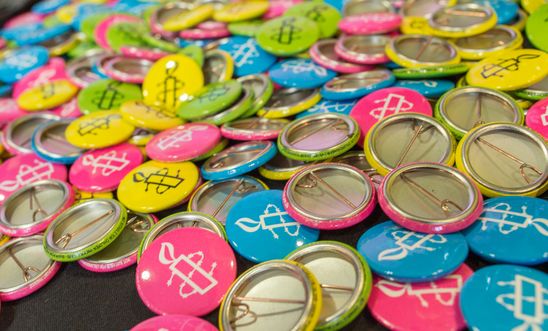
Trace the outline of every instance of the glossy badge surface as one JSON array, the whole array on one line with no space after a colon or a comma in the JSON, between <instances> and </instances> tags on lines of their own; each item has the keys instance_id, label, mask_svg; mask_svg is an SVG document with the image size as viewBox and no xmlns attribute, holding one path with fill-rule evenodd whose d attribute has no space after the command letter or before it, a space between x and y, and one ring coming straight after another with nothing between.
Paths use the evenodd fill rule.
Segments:
<instances>
[{"instance_id":1,"label":"glossy badge surface","mask_svg":"<svg viewBox=\"0 0 548 331\"><path fill-rule=\"evenodd\" d=\"M210 323L202 319L193 316L185 315L165 315L161 316L156 316L148 319L134 326L130 331L151 331L155 330L200 331L217 331L218 329Z\"/></svg>"},{"instance_id":2,"label":"glossy badge surface","mask_svg":"<svg viewBox=\"0 0 548 331\"><path fill-rule=\"evenodd\" d=\"M291 87L303 89L320 87L327 82L335 77L336 73L317 64L309 59L290 59L276 63L269 71L269 75L273 82L285 87Z\"/></svg>"}]
</instances>

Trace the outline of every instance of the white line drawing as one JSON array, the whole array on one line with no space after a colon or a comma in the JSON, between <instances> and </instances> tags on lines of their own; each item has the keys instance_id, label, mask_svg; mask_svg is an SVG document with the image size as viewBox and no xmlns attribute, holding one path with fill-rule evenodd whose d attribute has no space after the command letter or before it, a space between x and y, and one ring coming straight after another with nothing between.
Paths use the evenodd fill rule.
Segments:
<instances>
[{"instance_id":1,"label":"white line drawing","mask_svg":"<svg viewBox=\"0 0 548 331\"><path fill-rule=\"evenodd\" d=\"M431 252L443 246L441 244L446 243L447 239L443 235L435 234L425 234L417 233L412 231L404 230L398 227L394 227L391 229L396 229L389 234L395 239L394 244L399 247L385 249L379 253L377 258L379 261L388 260L400 260L405 259L410 251L423 250ZM429 242L434 245L428 246Z\"/></svg>"},{"instance_id":2,"label":"white line drawing","mask_svg":"<svg viewBox=\"0 0 548 331\"><path fill-rule=\"evenodd\" d=\"M389 93L387 97L383 99L375 100L374 103L377 104L382 103L382 106L372 109L369 113L371 116L379 120L389 115L389 113L396 114L402 111L404 112L411 110L414 104L408 101L402 96L397 94Z\"/></svg>"},{"instance_id":3,"label":"white line drawing","mask_svg":"<svg viewBox=\"0 0 548 331\"><path fill-rule=\"evenodd\" d=\"M478 218L482 223L481 230L487 230L487 223L492 222L498 224L499 232L503 234L508 234L520 229L524 229L532 225L538 232L544 236L548 236L548 219L538 218L533 218L533 216L527 213L527 206L521 206L521 212L512 211L511 205L507 203L498 203L492 207L484 208L483 214ZM484 213L492 213L500 216L500 218L486 217Z\"/></svg>"},{"instance_id":4,"label":"white line drawing","mask_svg":"<svg viewBox=\"0 0 548 331\"><path fill-rule=\"evenodd\" d=\"M171 277L166 283L169 288L173 284L173 280L175 276L183 280L179 286L179 295L184 299L196 294L205 295L219 283L213 276L213 272L217 266L217 261L211 264L209 272L202 268L203 261L205 257L203 252L199 251L186 255L182 254L175 258L174 247L172 243L168 242L162 242L159 254L159 262L165 265L168 265L171 272ZM186 271L189 267L193 269L186 274L178 268L179 264ZM195 281L197 277L201 277L200 284ZM188 291L184 291L188 287L192 288ZM202 284L207 283L207 286L202 286Z\"/></svg>"},{"instance_id":5,"label":"white line drawing","mask_svg":"<svg viewBox=\"0 0 548 331\"><path fill-rule=\"evenodd\" d=\"M33 182L46 179L50 179L54 171L53 165L48 162L37 160L33 160L34 165L23 164L19 167L17 175L15 176L15 180L8 179L0 182L0 189L6 191L11 192L15 191L20 188Z\"/></svg>"},{"instance_id":6,"label":"white line drawing","mask_svg":"<svg viewBox=\"0 0 548 331\"><path fill-rule=\"evenodd\" d=\"M193 138L193 132L200 131L208 130L208 126L202 125L195 125L183 130L175 130L169 135L161 138L157 144L158 148L163 151L172 148L180 148L179 142L190 142Z\"/></svg>"},{"instance_id":7,"label":"white line drawing","mask_svg":"<svg viewBox=\"0 0 548 331\"><path fill-rule=\"evenodd\" d=\"M542 124L544 125L542 126L548 126L548 106L545 107L545 112L540 116Z\"/></svg>"},{"instance_id":8,"label":"white line drawing","mask_svg":"<svg viewBox=\"0 0 548 331\"><path fill-rule=\"evenodd\" d=\"M307 112L312 113L327 113L331 112L344 113L347 108L352 108L357 102L358 101L354 101L351 103L343 103L335 102L330 104L327 102L321 102L317 104L308 110Z\"/></svg>"},{"instance_id":9,"label":"white line drawing","mask_svg":"<svg viewBox=\"0 0 548 331\"><path fill-rule=\"evenodd\" d=\"M97 158L92 155L85 155L82 160L82 164L85 166L93 166L92 174L96 174L100 170L102 176L109 176L116 172L123 170L130 162L127 158L127 153L125 152L118 156L116 151L112 150L107 153L99 155Z\"/></svg>"},{"instance_id":10,"label":"white line drawing","mask_svg":"<svg viewBox=\"0 0 548 331\"><path fill-rule=\"evenodd\" d=\"M279 235L274 230L278 228L283 228L285 233L291 236L296 236L299 234L300 224L294 221L289 221L285 220L284 216L288 215L287 212L281 212L277 206L273 204L268 204L264 212L264 214L259 216L260 221L256 221L250 218L240 218L234 223L237 225L243 230L249 233L253 233L259 230L266 230L270 231L275 239L279 239ZM269 225L268 219L272 220ZM289 230L293 227L293 231Z\"/></svg>"},{"instance_id":11,"label":"white line drawing","mask_svg":"<svg viewBox=\"0 0 548 331\"><path fill-rule=\"evenodd\" d=\"M289 60L281 64L282 71L291 72L298 74L308 72L313 72L317 75L323 77L327 76L328 71L324 68L310 61Z\"/></svg>"},{"instance_id":12,"label":"white line drawing","mask_svg":"<svg viewBox=\"0 0 548 331\"><path fill-rule=\"evenodd\" d=\"M240 67L246 64L254 64L253 58L259 57L259 52L257 48L257 44L253 38L249 38L245 43L241 44L233 44L233 50L231 53L236 66Z\"/></svg>"}]
</instances>

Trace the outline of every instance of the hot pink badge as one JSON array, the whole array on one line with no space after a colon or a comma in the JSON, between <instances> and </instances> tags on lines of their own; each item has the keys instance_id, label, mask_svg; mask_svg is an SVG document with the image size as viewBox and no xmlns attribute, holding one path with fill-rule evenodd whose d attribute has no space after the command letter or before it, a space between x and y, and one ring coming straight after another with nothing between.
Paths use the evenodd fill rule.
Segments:
<instances>
[{"instance_id":1,"label":"hot pink badge","mask_svg":"<svg viewBox=\"0 0 548 331\"><path fill-rule=\"evenodd\" d=\"M379 34L389 32L396 29L400 26L402 19L400 15L393 13L366 13L364 14L354 15L343 18L339 23L339 27L345 34L362 35Z\"/></svg>"},{"instance_id":2,"label":"hot pink badge","mask_svg":"<svg viewBox=\"0 0 548 331\"><path fill-rule=\"evenodd\" d=\"M24 13L16 16L8 20L3 27L6 28L4 29L17 27L25 25L30 25L42 22L43 20L43 16L35 13L30 12L26 12Z\"/></svg>"},{"instance_id":3,"label":"hot pink badge","mask_svg":"<svg viewBox=\"0 0 548 331\"><path fill-rule=\"evenodd\" d=\"M270 19L278 17L283 15L285 12L287 10L294 5L298 3L302 2L302 0L272 0L274 1L270 1L270 5L269 8L262 18L265 19Z\"/></svg>"},{"instance_id":4,"label":"hot pink badge","mask_svg":"<svg viewBox=\"0 0 548 331\"><path fill-rule=\"evenodd\" d=\"M17 99L19 95L29 88L32 88L42 84L50 82L54 80L67 79L67 76L65 72L65 61L61 58L53 58L49 60L48 64L40 68L36 69L32 71L26 75L20 80L14 84L13 91L12 95L14 99Z\"/></svg>"},{"instance_id":5,"label":"hot pink badge","mask_svg":"<svg viewBox=\"0 0 548 331\"><path fill-rule=\"evenodd\" d=\"M372 126L383 118L393 114L405 112L411 112L420 113L428 116L432 116L432 109L428 100L419 93L411 89L394 87L390 87L376 91L360 99L350 112L350 116L354 118L360 126L361 134L358 144L362 146L365 136Z\"/></svg>"},{"instance_id":6,"label":"hot pink badge","mask_svg":"<svg viewBox=\"0 0 548 331\"><path fill-rule=\"evenodd\" d=\"M69 173L70 182L77 188L83 191L92 192L106 192L111 191L117 188L120 182L130 171L143 162L143 156L138 147L128 143L122 144L102 149L89 151L81 155L72 166Z\"/></svg>"},{"instance_id":7,"label":"hot pink badge","mask_svg":"<svg viewBox=\"0 0 548 331\"><path fill-rule=\"evenodd\" d=\"M329 58L326 56L320 53L318 42L310 48L309 53L312 60L321 66L328 69L341 73L356 73L371 70L375 68L372 66L358 64L347 62L343 59L334 54L333 57Z\"/></svg>"},{"instance_id":8,"label":"hot pink badge","mask_svg":"<svg viewBox=\"0 0 548 331\"><path fill-rule=\"evenodd\" d=\"M368 303L369 308L373 316L381 323L390 329L403 331L408 330L434 331L441 330L448 331L465 329L466 325L459 308L459 296L463 284L474 272L464 264L452 274L436 281L416 283L403 283L386 280L378 277L374 278L373 286Z\"/></svg>"},{"instance_id":9,"label":"hot pink badge","mask_svg":"<svg viewBox=\"0 0 548 331\"><path fill-rule=\"evenodd\" d=\"M128 46L123 46L119 48L121 54L127 57L143 59L147 60L154 61L158 60L163 57L170 54L166 52L158 49L144 48Z\"/></svg>"},{"instance_id":10,"label":"hot pink badge","mask_svg":"<svg viewBox=\"0 0 548 331\"><path fill-rule=\"evenodd\" d=\"M211 21L207 21L199 24L196 28L184 30L179 33L180 38L193 39L202 39L221 38L226 37L232 35L228 29L226 23Z\"/></svg>"},{"instance_id":11,"label":"hot pink badge","mask_svg":"<svg viewBox=\"0 0 548 331\"><path fill-rule=\"evenodd\" d=\"M542 135L544 139L548 139L548 98L546 98L537 102L529 108L526 117L526 125L530 128Z\"/></svg>"},{"instance_id":12,"label":"hot pink badge","mask_svg":"<svg viewBox=\"0 0 548 331\"><path fill-rule=\"evenodd\" d=\"M158 330L189 331L218 331L217 328L207 321L193 316L181 315L165 315L163 316L157 316L144 321L133 327L130 331L154 331Z\"/></svg>"},{"instance_id":13,"label":"hot pink badge","mask_svg":"<svg viewBox=\"0 0 548 331\"><path fill-rule=\"evenodd\" d=\"M17 103L14 99L10 98L0 98L0 127L20 117L29 114L21 109L19 107Z\"/></svg>"},{"instance_id":14,"label":"hot pink badge","mask_svg":"<svg viewBox=\"0 0 548 331\"><path fill-rule=\"evenodd\" d=\"M96 27L94 33L95 40L98 45L104 49L108 51L112 51L112 49L108 43L106 36L108 30L111 25L123 22L140 22L139 18L130 15L120 14L116 14L108 17L99 23Z\"/></svg>"},{"instance_id":15,"label":"hot pink badge","mask_svg":"<svg viewBox=\"0 0 548 331\"><path fill-rule=\"evenodd\" d=\"M76 118L81 116L82 114L79 107L78 106L77 99L75 96L74 98L62 105L56 108L51 110L52 113L62 118Z\"/></svg>"},{"instance_id":16,"label":"hot pink badge","mask_svg":"<svg viewBox=\"0 0 548 331\"><path fill-rule=\"evenodd\" d=\"M146 153L151 159L164 162L176 162L190 160L206 153L216 146L219 142L221 138L220 130L214 125L206 123L189 123L170 129L164 131L158 134L147 143L146 148Z\"/></svg>"},{"instance_id":17,"label":"hot pink badge","mask_svg":"<svg viewBox=\"0 0 548 331\"><path fill-rule=\"evenodd\" d=\"M67 177L67 170L64 165L54 164L41 159L33 153L29 154L20 154L9 159L0 165L0 204L2 204L9 196L22 187L29 184L40 180L49 179L54 179L66 181Z\"/></svg>"},{"instance_id":18,"label":"hot pink badge","mask_svg":"<svg viewBox=\"0 0 548 331\"><path fill-rule=\"evenodd\" d=\"M136 283L138 292L145 305L157 314L186 314L196 316L201 316L209 313L217 308L236 276L236 262L234 254L228 243L216 234L208 230L188 227L172 230L160 236L143 252L136 271Z\"/></svg>"}]
</instances>

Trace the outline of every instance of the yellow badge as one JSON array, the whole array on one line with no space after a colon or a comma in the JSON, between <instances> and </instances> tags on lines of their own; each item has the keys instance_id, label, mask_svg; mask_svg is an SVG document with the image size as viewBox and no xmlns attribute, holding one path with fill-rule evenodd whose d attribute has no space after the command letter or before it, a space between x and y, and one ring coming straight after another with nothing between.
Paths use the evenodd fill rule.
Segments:
<instances>
[{"instance_id":1,"label":"yellow badge","mask_svg":"<svg viewBox=\"0 0 548 331\"><path fill-rule=\"evenodd\" d=\"M179 31L183 30L188 29L208 19L213 15L214 9L213 5L209 4L205 4L194 8L187 11L183 11L176 15L167 19L163 24L163 28L168 31Z\"/></svg>"},{"instance_id":2,"label":"yellow badge","mask_svg":"<svg viewBox=\"0 0 548 331\"><path fill-rule=\"evenodd\" d=\"M172 111L160 106L154 106L148 105L141 101L135 100L128 101L121 105L120 112L126 121L140 128L148 129L157 131L161 131L183 124L183 120L180 118Z\"/></svg>"},{"instance_id":3,"label":"yellow badge","mask_svg":"<svg viewBox=\"0 0 548 331\"><path fill-rule=\"evenodd\" d=\"M403 18L400 28L403 34L418 34L431 35L432 33L431 29L428 23L428 19L424 17L413 16L409 16Z\"/></svg>"},{"instance_id":4,"label":"yellow badge","mask_svg":"<svg viewBox=\"0 0 548 331\"><path fill-rule=\"evenodd\" d=\"M198 183L199 177L199 172L197 167L191 162L167 163L152 160L144 163L136 168L126 175L119 185L117 193L119 199L125 206L134 211L148 213L164 210L175 206L181 203L184 199L190 195Z\"/></svg>"},{"instance_id":5,"label":"yellow badge","mask_svg":"<svg viewBox=\"0 0 548 331\"><path fill-rule=\"evenodd\" d=\"M81 117L73 121L66 129L65 135L68 142L77 147L85 149L91 149L102 148L115 145L128 140L131 136L135 128L133 125L123 120L121 114L116 111L98 111Z\"/></svg>"},{"instance_id":6,"label":"yellow badge","mask_svg":"<svg viewBox=\"0 0 548 331\"><path fill-rule=\"evenodd\" d=\"M17 102L22 109L29 111L37 111L49 109L59 106L67 102L75 96L78 91L78 88L67 80L62 79L49 82L43 83L35 87L27 89L18 97Z\"/></svg>"},{"instance_id":7,"label":"yellow badge","mask_svg":"<svg viewBox=\"0 0 548 331\"><path fill-rule=\"evenodd\" d=\"M222 7L221 9L214 12L213 17L216 21L225 22L235 22L244 21L259 17L267 11L269 7L269 1L242 1L230 3Z\"/></svg>"},{"instance_id":8,"label":"yellow badge","mask_svg":"<svg viewBox=\"0 0 548 331\"><path fill-rule=\"evenodd\" d=\"M99 198L112 199L113 197L113 193L111 192L90 192L82 191L78 189L73 186L74 191L75 193L75 197L76 203L84 202L85 201L90 199Z\"/></svg>"},{"instance_id":9,"label":"yellow badge","mask_svg":"<svg viewBox=\"0 0 548 331\"><path fill-rule=\"evenodd\" d=\"M168 109L176 109L181 102L189 100L195 94L204 86L204 76L201 69L194 60L187 56L179 54L165 56L157 61L151 68L144 80L143 85L143 95L145 104L162 106Z\"/></svg>"}]
</instances>

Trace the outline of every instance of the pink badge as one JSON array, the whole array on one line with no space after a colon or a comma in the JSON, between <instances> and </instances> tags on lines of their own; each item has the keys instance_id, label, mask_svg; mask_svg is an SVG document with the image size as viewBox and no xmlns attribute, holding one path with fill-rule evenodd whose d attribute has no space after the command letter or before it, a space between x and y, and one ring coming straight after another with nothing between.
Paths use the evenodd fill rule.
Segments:
<instances>
[{"instance_id":1,"label":"pink badge","mask_svg":"<svg viewBox=\"0 0 548 331\"><path fill-rule=\"evenodd\" d=\"M337 55L344 60L349 61L353 63L366 64L380 64L390 62L389 58L384 52L375 54L371 54L365 53L356 54L348 53L343 46L343 40L339 38L335 45L334 50Z\"/></svg>"},{"instance_id":2,"label":"pink badge","mask_svg":"<svg viewBox=\"0 0 548 331\"><path fill-rule=\"evenodd\" d=\"M20 80L14 84L13 91L12 95L14 99L17 99L19 95L29 88L32 88L42 84L50 82L54 80L67 79L67 76L65 72L65 61L61 58L53 58L49 60L47 65L32 71L26 75Z\"/></svg>"},{"instance_id":3,"label":"pink badge","mask_svg":"<svg viewBox=\"0 0 548 331\"><path fill-rule=\"evenodd\" d=\"M373 288L368 302L368 306L373 316L382 324L392 330L398 330L402 331L409 330L434 331L440 330L449 331L455 331L464 329L466 325L459 308L459 297L461 289L464 283L474 272L464 264L452 274L441 279L429 282L413 283L403 283L386 280L378 277L374 277Z\"/></svg>"},{"instance_id":4,"label":"pink badge","mask_svg":"<svg viewBox=\"0 0 548 331\"><path fill-rule=\"evenodd\" d=\"M27 296L37 291L41 288L45 286L56 274L60 270L62 263L58 262L53 262L53 264L46 272L35 279L30 285L26 285L11 292L0 293L0 300L5 301L11 301L19 299Z\"/></svg>"},{"instance_id":5,"label":"pink badge","mask_svg":"<svg viewBox=\"0 0 548 331\"><path fill-rule=\"evenodd\" d=\"M16 16L8 20L3 27L6 28L4 29L17 27L25 25L30 25L42 22L44 18L40 15L35 13L30 12L26 12L24 13Z\"/></svg>"},{"instance_id":6,"label":"pink badge","mask_svg":"<svg viewBox=\"0 0 548 331\"><path fill-rule=\"evenodd\" d=\"M154 61L158 60L163 57L169 55L169 53L158 49L142 48L138 47L122 46L120 49L121 54L127 57L143 59L147 60Z\"/></svg>"},{"instance_id":7,"label":"pink badge","mask_svg":"<svg viewBox=\"0 0 548 331\"><path fill-rule=\"evenodd\" d=\"M265 19L270 19L278 17L283 15L287 9L288 9L294 5L302 2L302 0L272 0L274 1L270 1L270 5L269 8L262 18Z\"/></svg>"},{"instance_id":8,"label":"pink badge","mask_svg":"<svg viewBox=\"0 0 548 331\"><path fill-rule=\"evenodd\" d=\"M146 153L151 159L164 162L179 162L193 159L206 153L215 147L219 142L221 138L220 130L214 125L206 123L189 123L162 132L158 134L149 141L146 146Z\"/></svg>"},{"instance_id":9,"label":"pink badge","mask_svg":"<svg viewBox=\"0 0 548 331\"><path fill-rule=\"evenodd\" d=\"M26 185L40 180L49 179L54 179L66 181L67 177L67 170L64 165L54 164L41 159L33 153L29 154L23 154L12 157L0 165L0 205L12 194L17 190Z\"/></svg>"},{"instance_id":10,"label":"pink badge","mask_svg":"<svg viewBox=\"0 0 548 331\"><path fill-rule=\"evenodd\" d=\"M0 127L20 117L29 114L21 109L19 107L17 103L14 99L10 98L0 98Z\"/></svg>"},{"instance_id":11,"label":"pink badge","mask_svg":"<svg viewBox=\"0 0 548 331\"><path fill-rule=\"evenodd\" d=\"M136 282L138 293L147 307L157 314L186 314L196 316L201 316L209 313L217 308L236 276L236 261L233 251L226 241L211 231L200 228L187 227L173 230L166 233L154 240L141 257L136 272Z\"/></svg>"},{"instance_id":12,"label":"pink badge","mask_svg":"<svg viewBox=\"0 0 548 331\"><path fill-rule=\"evenodd\" d=\"M390 87L376 91L360 99L350 112L350 116L354 118L359 124L361 132L361 136L357 144L362 146L365 136L374 124L387 116L404 112L411 112L420 113L428 116L432 116L432 109L428 100L419 93L411 89L394 87Z\"/></svg>"},{"instance_id":13,"label":"pink badge","mask_svg":"<svg viewBox=\"0 0 548 331\"><path fill-rule=\"evenodd\" d=\"M148 73L150 67L154 64L151 60L141 59L138 63L134 63L135 67L130 67L130 69L125 71L121 71L116 68L117 64L120 64L120 61L124 61L123 57L113 57L106 60L101 67L103 71L108 77L118 81L134 84L142 84L145 78ZM141 69L136 68L137 66L141 66Z\"/></svg>"},{"instance_id":14,"label":"pink badge","mask_svg":"<svg viewBox=\"0 0 548 331\"><path fill-rule=\"evenodd\" d=\"M102 149L89 151L81 155L72 166L69 173L69 179L72 184L80 190L88 192L105 192L112 191L117 188L120 182L125 176L128 173L143 162L143 155L137 146L127 143L122 144Z\"/></svg>"},{"instance_id":15,"label":"pink badge","mask_svg":"<svg viewBox=\"0 0 548 331\"><path fill-rule=\"evenodd\" d=\"M227 27L226 23L211 21L208 21L198 24L196 28L184 30L179 33L179 37L187 39L204 39L221 38L230 36L231 34Z\"/></svg>"},{"instance_id":16,"label":"pink badge","mask_svg":"<svg viewBox=\"0 0 548 331\"><path fill-rule=\"evenodd\" d=\"M51 110L52 113L62 118L77 118L81 116L82 114L78 105L77 101L77 97L75 97L66 103L56 108Z\"/></svg>"},{"instance_id":17,"label":"pink badge","mask_svg":"<svg viewBox=\"0 0 548 331\"><path fill-rule=\"evenodd\" d=\"M155 331L159 330L188 331L218 331L217 328L207 321L193 316L181 315L165 315L163 316L157 316L146 320L133 327L130 331Z\"/></svg>"},{"instance_id":18,"label":"pink badge","mask_svg":"<svg viewBox=\"0 0 548 331\"><path fill-rule=\"evenodd\" d=\"M341 31L347 34L362 35L379 34L389 32L396 29L400 26L402 19L400 15L393 13L366 13L364 14L354 15L343 18L339 23L339 27Z\"/></svg>"},{"instance_id":19,"label":"pink badge","mask_svg":"<svg viewBox=\"0 0 548 331\"><path fill-rule=\"evenodd\" d=\"M7 45L7 41L5 39L1 38L0 39L0 49L2 49Z\"/></svg>"},{"instance_id":20,"label":"pink badge","mask_svg":"<svg viewBox=\"0 0 548 331\"><path fill-rule=\"evenodd\" d=\"M526 119L526 124L527 126L543 136L544 138L548 140L548 98L539 101L532 105L527 112Z\"/></svg>"},{"instance_id":21,"label":"pink badge","mask_svg":"<svg viewBox=\"0 0 548 331\"><path fill-rule=\"evenodd\" d=\"M108 30L110 26L117 23L126 22L138 22L141 20L134 16L122 14L116 14L108 17L102 21L96 26L94 34L95 40L98 45L104 49L108 51L112 51L112 49L108 43L106 36Z\"/></svg>"},{"instance_id":22,"label":"pink badge","mask_svg":"<svg viewBox=\"0 0 548 331\"><path fill-rule=\"evenodd\" d=\"M319 46L321 41L312 46L309 51L310 56L312 60L323 67L337 72L346 74L355 73L366 71L374 69L373 66L362 65L348 62L337 55L334 52L328 56L325 54L320 53Z\"/></svg>"}]
</instances>

